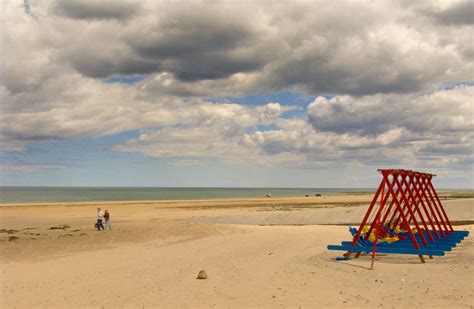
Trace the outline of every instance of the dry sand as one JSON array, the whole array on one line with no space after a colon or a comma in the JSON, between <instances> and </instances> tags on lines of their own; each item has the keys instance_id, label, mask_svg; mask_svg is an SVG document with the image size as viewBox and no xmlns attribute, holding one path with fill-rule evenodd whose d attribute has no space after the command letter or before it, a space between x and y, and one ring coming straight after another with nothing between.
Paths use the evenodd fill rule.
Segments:
<instances>
[{"instance_id":1,"label":"dry sand","mask_svg":"<svg viewBox=\"0 0 474 309\"><path fill-rule=\"evenodd\" d=\"M340 252L326 251L326 245L350 239L346 226L320 224L356 223L362 219L371 195L295 198L279 199L97 203L6 206L0 206L0 232L1 307L149 307L380 307L474 307L473 244L471 235L447 255L421 264L416 256L379 255L374 270L368 270L371 261L366 257L343 262L334 261ZM473 221L474 199L442 201L452 221ZM96 205L109 209L112 215L113 231L99 232L93 229ZM205 270L208 276L207 280L196 280L199 270ZM456 229L473 231L473 225L460 225Z\"/></svg>"}]
</instances>

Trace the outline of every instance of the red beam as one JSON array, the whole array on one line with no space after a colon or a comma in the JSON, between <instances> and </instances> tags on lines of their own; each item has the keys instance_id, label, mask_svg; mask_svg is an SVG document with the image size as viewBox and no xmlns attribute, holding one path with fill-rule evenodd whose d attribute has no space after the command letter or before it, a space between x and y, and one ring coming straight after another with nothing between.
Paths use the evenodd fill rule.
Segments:
<instances>
[{"instance_id":1,"label":"red beam","mask_svg":"<svg viewBox=\"0 0 474 309\"><path fill-rule=\"evenodd\" d=\"M428 180L428 188L432 190L437 202L439 203L439 206L450 229L450 231L454 231L454 230L445 211L439 198L431 182L431 178L433 177L429 177Z\"/></svg>"},{"instance_id":2,"label":"red beam","mask_svg":"<svg viewBox=\"0 0 474 309\"><path fill-rule=\"evenodd\" d=\"M402 220L407 226L409 226L408 222L405 216L402 211L400 204L396 196L392 187L393 186L388 186L388 189L392 197L395 201L396 206L398 210L401 214ZM416 239L413 234L413 233L409 227L408 232L414 246L418 251L420 248ZM384 171L382 171L383 177L386 182L388 177L389 173L390 172ZM424 241L425 246L426 245L426 241ZM422 240L424 239L423 237Z\"/></svg>"},{"instance_id":3,"label":"red beam","mask_svg":"<svg viewBox=\"0 0 474 309\"><path fill-rule=\"evenodd\" d=\"M381 191L384 185L384 179L380 184L378 189L377 190L367 211L362 221L356 234L353 239L352 246L355 246L359 238L363 228L365 225L369 216L372 211L374 206Z\"/></svg>"},{"instance_id":4,"label":"red beam","mask_svg":"<svg viewBox=\"0 0 474 309\"><path fill-rule=\"evenodd\" d=\"M422 178L418 180L418 182L422 190L421 191L423 196L427 203L433 217L438 227L442 238L446 237L445 233L440 223L440 221L444 223L441 218L440 216L438 221L438 217L439 213L437 216L434 206L435 205L432 205L430 198L427 196L426 191L426 177L422 177ZM445 228L447 229L446 225Z\"/></svg>"},{"instance_id":5,"label":"red beam","mask_svg":"<svg viewBox=\"0 0 474 309\"><path fill-rule=\"evenodd\" d=\"M419 226L413 211L412 210L409 203L404 195L402 194L401 196L407 206L408 211L410 215L414 222L414 224L419 234L421 240L424 246L425 245L426 247L427 243L426 240ZM395 176L394 181L399 187L398 177L396 177Z\"/></svg>"},{"instance_id":6,"label":"red beam","mask_svg":"<svg viewBox=\"0 0 474 309\"><path fill-rule=\"evenodd\" d=\"M413 190L410 187L410 183L409 185L406 180L406 176L402 176L402 184L404 183L409 188L408 193L411 198L413 203L411 204L414 206L415 210L418 214L421 221L427 233L428 237L431 242L435 242L430 232L419 206L421 204L423 209L426 214L426 209L424 205L422 200L418 199L418 200L414 198L412 191L413 191L417 194L418 194L418 192L416 186L413 186ZM414 175L412 174L408 176L411 184L413 184L413 181ZM434 230L435 230L434 225L432 225ZM431 223L431 219L429 219Z\"/></svg>"}]
</instances>

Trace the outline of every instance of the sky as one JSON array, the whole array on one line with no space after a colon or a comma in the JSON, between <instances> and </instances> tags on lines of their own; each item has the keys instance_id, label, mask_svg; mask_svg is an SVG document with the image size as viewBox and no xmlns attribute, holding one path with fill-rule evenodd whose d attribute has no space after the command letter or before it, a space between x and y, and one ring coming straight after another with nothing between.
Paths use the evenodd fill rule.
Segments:
<instances>
[{"instance_id":1,"label":"sky","mask_svg":"<svg viewBox=\"0 0 474 309\"><path fill-rule=\"evenodd\" d=\"M473 155L474 119L473 41L474 5L471 1L338 1L336 6L332 1L84 1L25 0L2 2L1 26L0 115L0 185L21 186L312 187L340 187L373 188L381 181L378 168L404 168L437 174L433 184L442 188L474 188Z\"/></svg>"}]
</instances>

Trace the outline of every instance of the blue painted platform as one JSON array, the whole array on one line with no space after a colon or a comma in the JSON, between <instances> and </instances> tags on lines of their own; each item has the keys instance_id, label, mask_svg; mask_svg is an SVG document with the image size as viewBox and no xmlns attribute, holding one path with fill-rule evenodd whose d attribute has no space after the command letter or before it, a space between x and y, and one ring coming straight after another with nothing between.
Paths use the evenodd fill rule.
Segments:
<instances>
[{"instance_id":1,"label":"blue painted platform","mask_svg":"<svg viewBox=\"0 0 474 309\"><path fill-rule=\"evenodd\" d=\"M402 243L396 242L391 244L387 243L377 243L377 252L379 247L396 248L403 248L412 249L414 248L412 243ZM451 251L452 247L450 246L438 244L430 244L427 246L420 245L420 248L424 248L436 250ZM351 246L352 242L350 241L343 241L342 240L341 245L346 246ZM358 245L369 248L373 247L373 242L370 246L370 244L366 245Z\"/></svg>"},{"instance_id":2,"label":"blue painted platform","mask_svg":"<svg viewBox=\"0 0 474 309\"><path fill-rule=\"evenodd\" d=\"M379 253L401 254L412 255L423 255L440 256L444 256L445 252L442 250L420 249L420 250L404 248L377 247L376 251ZM328 245L327 248L329 250L350 251L355 252L372 252L373 247L359 246L355 246L333 245Z\"/></svg>"},{"instance_id":3,"label":"blue painted platform","mask_svg":"<svg viewBox=\"0 0 474 309\"><path fill-rule=\"evenodd\" d=\"M377 244L376 253L402 254L415 255L444 256L446 251L447 253L457 246L463 239L469 235L469 231L452 231L444 237L436 238L434 231L429 231L422 231L428 244L426 246L422 244L419 233L414 235L420 247L419 251L415 249L407 231L399 234L407 237L393 243L379 242ZM328 245L326 249L331 250L347 251L356 252L373 252L373 243L364 239L360 238L356 245L352 247L352 241L342 241L340 245ZM428 237L428 232L433 236L433 242L430 241ZM355 229L350 227L350 231L354 236ZM441 235L439 230L438 233Z\"/></svg>"}]
</instances>

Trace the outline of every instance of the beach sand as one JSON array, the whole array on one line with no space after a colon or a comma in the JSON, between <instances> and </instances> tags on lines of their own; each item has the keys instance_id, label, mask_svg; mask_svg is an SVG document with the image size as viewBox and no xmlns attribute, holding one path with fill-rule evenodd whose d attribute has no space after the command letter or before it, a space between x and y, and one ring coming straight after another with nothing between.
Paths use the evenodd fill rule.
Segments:
<instances>
[{"instance_id":1,"label":"beach sand","mask_svg":"<svg viewBox=\"0 0 474 309\"><path fill-rule=\"evenodd\" d=\"M349 195L341 196L274 199L87 203L0 206L0 278L1 308L60 307L285 307L422 307L474 307L473 244L471 235L451 252L422 264L416 256L378 254L374 270L369 270L371 260L366 256L343 262L334 261L342 252L328 251L325 246L351 239L346 225L360 222L372 195ZM473 232L474 198L442 201L452 221L464 223L454 228ZM94 231L95 213L98 206L111 212L113 231ZM208 276L206 280L195 279L200 270L205 270Z\"/></svg>"}]
</instances>

